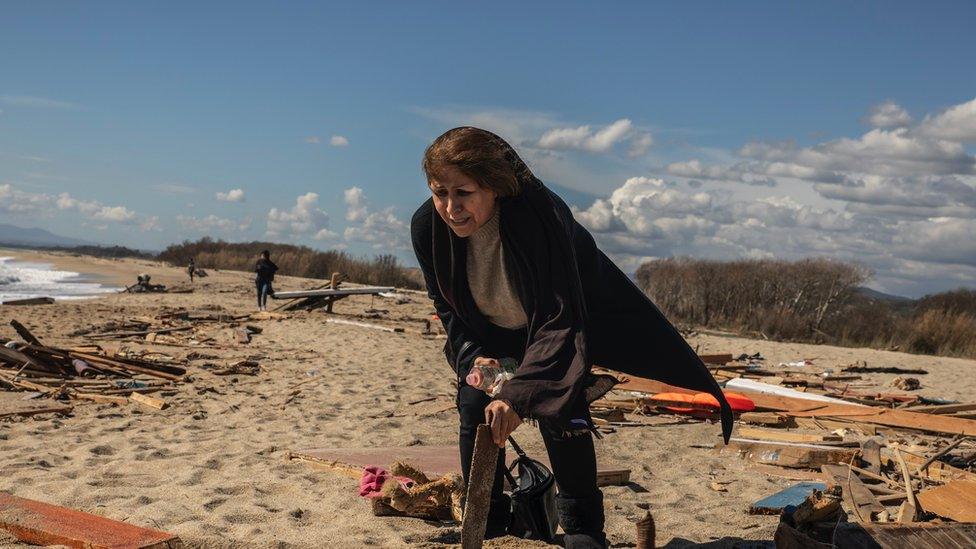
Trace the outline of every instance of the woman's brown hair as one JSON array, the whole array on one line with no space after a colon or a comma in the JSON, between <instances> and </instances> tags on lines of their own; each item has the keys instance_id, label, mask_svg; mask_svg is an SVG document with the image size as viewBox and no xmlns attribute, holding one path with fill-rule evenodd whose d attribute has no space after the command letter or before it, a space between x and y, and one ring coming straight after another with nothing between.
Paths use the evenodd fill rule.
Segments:
<instances>
[{"instance_id":1,"label":"woman's brown hair","mask_svg":"<svg viewBox=\"0 0 976 549\"><path fill-rule=\"evenodd\" d=\"M473 127L459 127L447 131L432 142L425 152L422 167L429 182L441 176L445 168L453 166L483 187L490 188L500 197L517 196L520 191L519 171L527 169L512 147L500 137L488 131Z\"/></svg>"}]
</instances>

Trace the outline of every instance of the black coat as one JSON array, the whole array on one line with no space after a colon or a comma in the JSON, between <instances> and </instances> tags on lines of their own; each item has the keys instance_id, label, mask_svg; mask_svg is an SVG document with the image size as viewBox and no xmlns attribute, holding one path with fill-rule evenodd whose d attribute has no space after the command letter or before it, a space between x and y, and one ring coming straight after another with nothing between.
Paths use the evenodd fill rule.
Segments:
<instances>
[{"instance_id":1,"label":"black coat","mask_svg":"<svg viewBox=\"0 0 976 549\"><path fill-rule=\"evenodd\" d=\"M520 417L548 422L560 429L579 429L582 423L589 424L589 411L580 393L593 364L626 373L712 394L721 404L723 434L727 441L732 427L732 413L720 389L698 356L647 296L598 248L589 232L576 222L565 203L531 175L523 177L519 196L499 199L500 233L509 274L528 318L526 351L514 378L504 384L498 396L511 404ZM466 277L466 239L457 237L435 211L429 199L414 214L411 224L413 246L426 280L428 293L449 337L445 349L454 367L465 368L491 344L484 339L491 330L472 299Z\"/></svg>"}]
</instances>

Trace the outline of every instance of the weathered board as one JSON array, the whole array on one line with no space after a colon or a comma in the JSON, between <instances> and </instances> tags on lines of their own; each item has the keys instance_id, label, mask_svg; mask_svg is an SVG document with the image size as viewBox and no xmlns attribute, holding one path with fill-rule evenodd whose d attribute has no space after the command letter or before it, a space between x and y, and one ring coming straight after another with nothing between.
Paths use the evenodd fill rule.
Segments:
<instances>
[{"instance_id":1,"label":"weathered board","mask_svg":"<svg viewBox=\"0 0 976 549\"><path fill-rule=\"evenodd\" d=\"M18 497L5 492L0 492L0 527L24 542L37 545L60 545L80 549L101 548L124 549L175 549L183 547L181 540L174 535L157 530L149 529L91 514L42 502Z\"/></svg>"},{"instance_id":2,"label":"weathered board","mask_svg":"<svg viewBox=\"0 0 976 549\"><path fill-rule=\"evenodd\" d=\"M421 467L429 477L437 477L445 474L461 472L460 455L457 446L444 445L440 446L372 447L342 448L326 448L290 451L285 459L304 462L316 468L331 470L352 478L360 478L364 466L377 465L388 468L396 461L402 461ZM603 465L597 468L597 481L599 486L626 485L630 479L630 469ZM531 456L551 468L547 455L544 451ZM506 459L509 465L516 457L514 452L506 452Z\"/></svg>"},{"instance_id":3,"label":"weathered board","mask_svg":"<svg viewBox=\"0 0 976 549\"><path fill-rule=\"evenodd\" d=\"M303 290L296 291L276 292L272 295L272 299L292 299L312 297L326 297L356 295L362 295L377 294L383 292L390 292L395 289L392 287L377 287L370 286L366 287L331 289Z\"/></svg>"},{"instance_id":4,"label":"weathered board","mask_svg":"<svg viewBox=\"0 0 976 549\"><path fill-rule=\"evenodd\" d=\"M951 519L958 522L976 522L976 481L956 480L941 486L925 490L917 494L917 500L925 511L931 512L942 517Z\"/></svg>"},{"instance_id":5,"label":"weathered board","mask_svg":"<svg viewBox=\"0 0 976 549\"><path fill-rule=\"evenodd\" d=\"M938 524L916 523L908 525L894 524L873 524L839 523L834 532L833 542L836 547L848 549L936 549L976 547L976 524L957 523L951 524Z\"/></svg>"}]
</instances>

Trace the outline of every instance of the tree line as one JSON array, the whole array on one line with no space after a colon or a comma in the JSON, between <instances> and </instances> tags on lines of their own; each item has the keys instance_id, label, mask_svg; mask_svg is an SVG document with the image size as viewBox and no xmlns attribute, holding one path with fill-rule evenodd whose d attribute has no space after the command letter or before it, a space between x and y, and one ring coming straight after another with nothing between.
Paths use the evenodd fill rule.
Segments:
<instances>
[{"instance_id":1,"label":"tree line","mask_svg":"<svg viewBox=\"0 0 976 549\"><path fill-rule=\"evenodd\" d=\"M882 348L917 353L969 357L976 357L976 291L964 289L936 294L902 302L874 297L864 292L862 286L873 274L861 265L822 259L806 259L797 261L765 260L718 261L686 258L669 258L650 261L640 266L635 274L638 284L669 318L681 325L738 331L772 339Z\"/></svg>"}]
</instances>

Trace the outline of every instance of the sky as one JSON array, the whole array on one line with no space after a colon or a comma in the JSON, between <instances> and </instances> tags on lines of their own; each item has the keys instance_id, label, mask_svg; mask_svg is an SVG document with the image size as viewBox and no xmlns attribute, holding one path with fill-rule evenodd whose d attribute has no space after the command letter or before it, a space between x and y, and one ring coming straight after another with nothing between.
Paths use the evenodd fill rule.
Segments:
<instances>
[{"instance_id":1,"label":"sky","mask_svg":"<svg viewBox=\"0 0 976 549\"><path fill-rule=\"evenodd\" d=\"M862 263L874 273L871 288L912 297L976 284L976 6L970 2L681 2L559 2L163 3L95 2L25 2L6 5L0 21L0 221L101 243L159 250L174 242L208 236L231 241L267 240L349 251L352 255L396 254L406 265L416 265L407 237L410 215L429 194L420 166L423 150L439 133L458 125L472 124L495 131L515 145L538 176L566 200L603 249L628 273L652 257L689 256L715 259L824 257Z\"/></svg>"}]
</instances>

